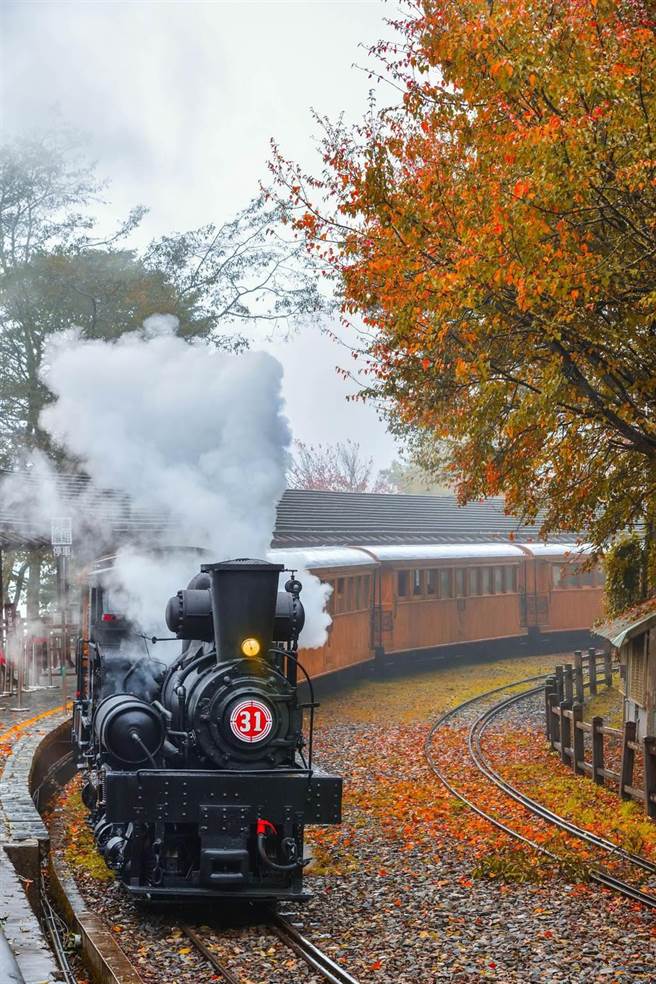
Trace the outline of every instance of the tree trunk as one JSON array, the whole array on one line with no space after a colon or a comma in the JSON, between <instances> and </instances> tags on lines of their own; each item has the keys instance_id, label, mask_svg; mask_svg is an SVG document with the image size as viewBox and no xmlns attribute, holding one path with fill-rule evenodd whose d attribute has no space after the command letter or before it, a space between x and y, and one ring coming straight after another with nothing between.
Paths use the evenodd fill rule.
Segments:
<instances>
[{"instance_id":1,"label":"tree trunk","mask_svg":"<svg viewBox=\"0 0 656 984\"><path fill-rule=\"evenodd\" d=\"M41 571L42 559L39 551L31 551L29 555L29 576L27 586L27 599L26 610L27 620L31 619L38 620L40 616Z\"/></svg>"},{"instance_id":2,"label":"tree trunk","mask_svg":"<svg viewBox=\"0 0 656 984\"><path fill-rule=\"evenodd\" d=\"M21 597L29 565L29 561L25 561L20 567L15 577L15 585L13 599L11 599L11 603L18 607Z\"/></svg>"}]
</instances>

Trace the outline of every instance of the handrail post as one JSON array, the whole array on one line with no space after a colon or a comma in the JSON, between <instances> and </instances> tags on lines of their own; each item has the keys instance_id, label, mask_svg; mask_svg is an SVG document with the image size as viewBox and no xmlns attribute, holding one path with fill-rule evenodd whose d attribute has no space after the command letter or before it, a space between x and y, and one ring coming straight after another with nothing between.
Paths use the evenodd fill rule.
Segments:
<instances>
[{"instance_id":1,"label":"handrail post","mask_svg":"<svg viewBox=\"0 0 656 984\"><path fill-rule=\"evenodd\" d=\"M644 763L645 785L645 812L648 817L656 820L656 736L646 736L644 739Z\"/></svg>"},{"instance_id":2,"label":"handrail post","mask_svg":"<svg viewBox=\"0 0 656 984\"><path fill-rule=\"evenodd\" d=\"M551 696L555 694L555 677L548 677L545 683L545 734L547 739L551 741L552 735L552 713L550 700Z\"/></svg>"},{"instance_id":3,"label":"handrail post","mask_svg":"<svg viewBox=\"0 0 656 984\"><path fill-rule=\"evenodd\" d=\"M605 686L610 689L613 681L612 676L612 658L610 650L604 652L604 670Z\"/></svg>"},{"instance_id":4,"label":"handrail post","mask_svg":"<svg viewBox=\"0 0 656 984\"><path fill-rule=\"evenodd\" d=\"M563 682L563 666L558 664L555 668L555 672L557 692L560 701L564 699Z\"/></svg>"},{"instance_id":5,"label":"handrail post","mask_svg":"<svg viewBox=\"0 0 656 984\"><path fill-rule=\"evenodd\" d=\"M564 699L571 705L573 701L573 669L572 664L564 664L563 673Z\"/></svg>"},{"instance_id":6,"label":"handrail post","mask_svg":"<svg viewBox=\"0 0 656 984\"><path fill-rule=\"evenodd\" d=\"M561 760L564 764L568 764L568 758L570 753L568 750L571 746L571 718L563 712L570 711L572 706L570 701L563 700L560 704L560 723L561 745L560 754Z\"/></svg>"},{"instance_id":7,"label":"handrail post","mask_svg":"<svg viewBox=\"0 0 656 984\"><path fill-rule=\"evenodd\" d=\"M583 675L583 658L581 649L574 652L574 668L575 690L575 694L577 702L583 702L584 698Z\"/></svg>"},{"instance_id":8,"label":"handrail post","mask_svg":"<svg viewBox=\"0 0 656 984\"><path fill-rule=\"evenodd\" d=\"M636 722L626 722L624 726L622 759L619 791L621 799L626 800L631 798L629 793L626 792L626 787L631 787L633 784L633 778L635 758L635 752L631 744L635 742L636 734Z\"/></svg>"},{"instance_id":9,"label":"handrail post","mask_svg":"<svg viewBox=\"0 0 656 984\"><path fill-rule=\"evenodd\" d=\"M559 701L558 693L554 690L549 696L549 703L551 723L551 729L550 738L551 748L555 751L555 743L561 741L562 730L561 723L558 713Z\"/></svg>"},{"instance_id":10,"label":"handrail post","mask_svg":"<svg viewBox=\"0 0 656 984\"><path fill-rule=\"evenodd\" d=\"M583 766L585 751L583 730L577 726L583 719L583 707L581 703L577 702L572 705L572 745L573 749L572 762L573 773L580 775L585 773Z\"/></svg>"},{"instance_id":11,"label":"handrail post","mask_svg":"<svg viewBox=\"0 0 656 984\"><path fill-rule=\"evenodd\" d=\"M604 736L602 731L603 725L603 718L599 716L594 716L591 721L592 733L592 778L596 785L604 786Z\"/></svg>"},{"instance_id":12,"label":"handrail post","mask_svg":"<svg viewBox=\"0 0 656 984\"><path fill-rule=\"evenodd\" d=\"M596 651L594 647L590 647L588 651L589 683L589 691L591 696L595 696L597 692L596 654Z\"/></svg>"}]
</instances>

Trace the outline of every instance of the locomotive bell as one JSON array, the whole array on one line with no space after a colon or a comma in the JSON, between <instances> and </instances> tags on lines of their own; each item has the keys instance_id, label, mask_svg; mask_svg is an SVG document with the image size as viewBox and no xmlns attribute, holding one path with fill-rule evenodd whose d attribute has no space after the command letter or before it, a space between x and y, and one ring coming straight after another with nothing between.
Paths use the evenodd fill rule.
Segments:
<instances>
[{"instance_id":1,"label":"locomotive bell","mask_svg":"<svg viewBox=\"0 0 656 984\"><path fill-rule=\"evenodd\" d=\"M201 565L201 571L210 575L210 588L214 633L218 656L221 660L238 658L246 654L242 646L254 653L259 643L259 654L265 655L272 645L277 602L279 573L284 569L283 565L270 563L260 560L242 558L215 564Z\"/></svg>"}]
</instances>

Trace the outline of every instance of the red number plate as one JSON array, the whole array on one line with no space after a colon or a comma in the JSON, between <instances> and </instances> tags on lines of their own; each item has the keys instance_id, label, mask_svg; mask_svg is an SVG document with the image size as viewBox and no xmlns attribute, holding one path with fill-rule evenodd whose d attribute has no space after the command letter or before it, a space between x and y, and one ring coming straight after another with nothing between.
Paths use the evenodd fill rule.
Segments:
<instances>
[{"instance_id":1,"label":"red number plate","mask_svg":"<svg viewBox=\"0 0 656 984\"><path fill-rule=\"evenodd\" d=\"M255 743L261 741L269 735L273 723L271 710L264 702L254 699L247 699L239 702L233 709L230 716L230 726L233 733L240 740L249 743Z\"/></svg>"}]
</instances>

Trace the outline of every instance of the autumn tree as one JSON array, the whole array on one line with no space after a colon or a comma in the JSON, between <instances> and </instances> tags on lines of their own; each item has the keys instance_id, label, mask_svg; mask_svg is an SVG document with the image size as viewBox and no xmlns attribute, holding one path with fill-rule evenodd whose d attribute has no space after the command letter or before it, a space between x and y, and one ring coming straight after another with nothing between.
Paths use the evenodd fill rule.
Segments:
<instances>
[{"instance_id":1,"label":"autumn tree","mask_svg":"<svg viewBox=\"0 0 656 984\"><path fill-rule=\"evenodd\" d=\"M6 466L35 446L56 457L56 451L39 425L39 414L49 396L39 374L44 346L49 335L77 325L85 336L110 339L140 328L145 318L155 313L171 313L179 319L179 334L184 338L205 337L217 347L235 350L248 345L243 328L247 323L279 325L320 308L321 301L310 264L301 261L299 244L286 233L280 208L265 201L262 194L232 220L162 237L140 252L128 246L146 210L137 206L109 236L98 232L98 210L103 188L85 155L81 139L65 130L5 144L0 151L0 462Z\"/></svg>"},{"instance_id":2,"label":"autumn tree","mask_svg":"<svg viewBox=\"0 0 656 984\"><path fill-rule=\"evenodd\" d=\"M366 328L361 354L371 394L387 403L392 428L413 436L420 462L438 441L450 440L450 462L461 500L504 493L508 510L531 518L544 509L544 534L561 528L584 529L599 549L621 530L643 521L652 530L656 503L656 209L655 126L656 47L654 7L645 0L502 0L426 0L406 4L407 15L394 23L395 39L372 48L370 70L391 83L392 103L374 107L355 129L322 119L323 170L309 176L276 152L272 166L283 195L298 211L296 226L310 250L331 264L341 295L344 319Z\"/></svg>"},{"instance_id":3,"label":"autumn tree","mask_svg":"<svg viewBox=\"0 0 656 984\"><path fill-rule=\"evenodd\" d=\"M380 475L388 484L391 491L401 494L428 495L452 495L453 491L448 483L448 477L438 471L428 471L411 461L395 460L388 468L381 471Z\"/></svg>"},{"instance_id":4,"label":"autumn tree","mask_svg":"<svg viewBox=\"0 0 656 984\"><path fill-rule=\"evenodd\" d=\"M389 492L393 489L382 474L374 475L373 458L363 456L359 443L348 440L333 445L320 443L313 445L296 440L289 470L287 483L289 488L322 491L359 492Z\"/></svg>"},{"instance_id":5,"label":"autumn tree","mask_svg":"<svg viewBox=\"0 0 656 984\"><path fill-rule=\"evenodd\" d=\"M36 449L69 470L73 465L39 425L40 412L51 397L40 375L45 344L50 336L76 325L85 337L111 339L141 328L144 320L154 313L171 313L179 319L178 333L185 338L203 337L218 348L237 350L247 345L244 325L280 325L318 309L321 302L310 264L284 224L282 210L261 195L231 220L160 238L141 251L129 245L146 209L137 206L109 235L101 232L98 216L104 192L80 136L63 129L35 137L23 138L0 146L0 467L17 467ZM31 551L29 555L18 555L4 582L15 594L16 603L27 593L32 611L38 610L47 551Z\"/></svg>"}]
</instances>

